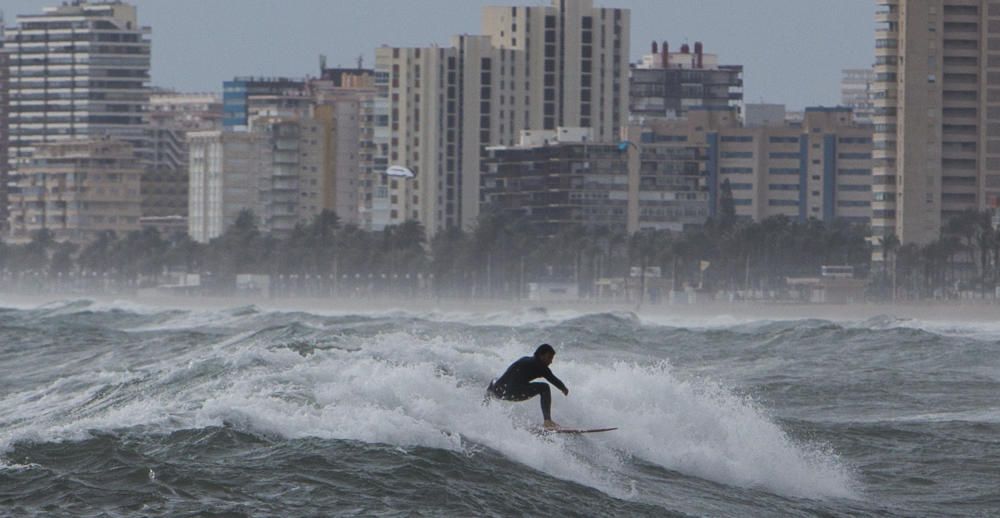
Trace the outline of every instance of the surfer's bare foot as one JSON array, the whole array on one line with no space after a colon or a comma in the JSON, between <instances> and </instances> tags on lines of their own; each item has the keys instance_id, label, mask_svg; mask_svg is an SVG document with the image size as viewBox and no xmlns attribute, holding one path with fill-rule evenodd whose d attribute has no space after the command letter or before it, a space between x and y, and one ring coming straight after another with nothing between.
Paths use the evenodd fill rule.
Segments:
<instances>
[{"instance_id":1,"label":"surfer's bare foot","mask_svg":"<svg viewBox=\"0 0 1000 518\"><path fill-rule=\"evenodd\" d=\"M543 428L546 430L556 430L561 428L561 426L557 423L551 420L545 420L543 424Z\"/></svg>"}]
</instances>

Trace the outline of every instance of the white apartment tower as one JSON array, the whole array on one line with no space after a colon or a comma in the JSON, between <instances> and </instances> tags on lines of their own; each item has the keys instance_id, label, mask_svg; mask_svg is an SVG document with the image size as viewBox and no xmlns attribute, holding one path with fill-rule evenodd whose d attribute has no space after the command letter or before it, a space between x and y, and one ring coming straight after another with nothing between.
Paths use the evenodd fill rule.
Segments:
<instances>
[{"instance_id":1,"label":"white apartment tower","mask_svg":"<svg viewBox=\"0 0 1000 518\"><path fill-rule=\"evenodd\" d=\"M383 77L389 113L380 126L388 130L387 164L407 167L416 174L412 179L381 176L371 179L375 193L382 187L389 199L378 202L387 208L377 213L387 215L384 221L372 222L372 228L414 219L421 221L430 234L451 226L470 227L478 217L480 201L480 162L486 146L515 144L522 129L550 129L562 126L590 128L594 141L617 142L621 126L628 121L629 10L594 7L592 0L553 0L552 6L508 7L484 7L482 21L483 35L455 35L449 47L405 48L382 47L376 50L376 81Z\"/></svg>"},{"instance_id":2,"label":"white apartment tower","mask_svg":"<svg viewBox=\"0 0 1000 518\"><path fill-rule=\"evenodd\" d=\"M996 208L1000 202L1000 3L981 0L877 0L876 56L874 86L874 106L873 235L897 234L902 243L924 244L937 238L949 218L967 209ZM881 253L876 250L875 259L880 261Z\"/></svg>"}]
</instances>

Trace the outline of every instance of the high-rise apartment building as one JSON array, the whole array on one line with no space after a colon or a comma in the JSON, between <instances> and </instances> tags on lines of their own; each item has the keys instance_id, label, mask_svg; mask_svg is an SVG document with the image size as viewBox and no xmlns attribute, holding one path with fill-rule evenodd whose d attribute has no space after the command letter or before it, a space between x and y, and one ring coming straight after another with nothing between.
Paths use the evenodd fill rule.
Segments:
<instances>
[{"instance_id":1,"label":"high-rise apartment building","mask_svg":"<svg viewBox=\"0 0 1000 518\"><path fill-rule=\"evenodd\" d=\"M873 94L872 87L874 79L874 68L863 68L861 69L843 69L841 83L841 105L852 109L856 120L862 123L871 123L873 112Z\"/></svg>"},{"instance_id":2,"label":"high-rise apartment building","mask_svg":"<svg viewBox=\"0 0 1000 518\"><path fill-rule=\"evenodd\" d=\"M737 215L759 220L778 214L801 220L813 218L825 221L842 220L857 224L868 224L871 218L872 146L872 132L871 127L854 122L850 108L805 108L803 123L751 128L740 128L724 125L707 133L709 158L710 214L718 215L722 183L728 180L732 192Z\"/></svg>"},{"instance_id":3,"label":"high-rise apartment building","mask_svg":"<svg viewBox=\"0 0 1000 518\"><path fill-rule=\"evenodd\" d=\"M949 218L969 209L993 208L1000 205L1000 3L978 0L878 0L876 12L874 102L874 149L875 157L872 230L875 237L895 233L902 243L924 244L937 238ZM877 250L875 260L882 258Z\"/></svg>"},{"instance_id":4,"label":"high-rise apartment building","mask_svg":"<svg viewBox=\"0 0 1000 518\"><path fill-rule=\"evenodd\" d=\"M157 91L151 95L149 109L147 113L150 157L146 172L142 178L142 225L155 227L163 233L168 234L187 229L188 198L188 146L186 136L188 132L221 129L222 111L221 99L217 94L203 93L183 93L167 91Z\"/></svg>"},{"instance_id":5,"label":"high-rise apartment building","mask_svg":"<svg viewBox=\"0 0 1000 518\"><path fill-rule=\"evenodd\" d=\"M615 143L593 143L586 128L559 128L555 130L525 130L518 145L489 147L484 162L483 183L484 199L494 207L516 217L523 217L545 235L554 235L577 226L608 229L617 232L626 231L628 221L629 191L627 154Z\"/></svg>"},{"instance_id":6,"label":"high-rise apartment building","mask_svg":"<svg viewBox=\"0 0 1000 518\"><path fill-rule=\"evenodd\" d=\"M97 3L68 2L56 7L46 7L40 15L18 15L16 25L6 29L4 46L10 53L10 150L14 168L19 160L30 158L36 144L77 138L108 137L129 142L140 157L147 159L148 137L143 116L149 101L150 28L139 25L135 6L119 1Z\"/></svg>"},{"instance_id":7,"label":"high-rise apartment building","mask_svg":"<svg viewBox=\"0 0 1000 518\"><path fill-rule=\"evenodd\" d=\"M450 47L376 48L376 86L384 73L389 112L384 124L389 136L387 163L410 168L416 175L411 179L381 177L375 191L384 186L388 201L388 225L415 218L423 223L430 233L452 226L470 226L478 216L480 200L480 162L485 146L515 144L522 129L554 129L558 126L590 128L595 141L616 142L621 126L627 123L628 95L629 10L594 7L592 0L554 0L551 6L507 7L485 7L482 18L483 35L454 36Z\"/></svg>"},{"instance_id":8,"label":"high-rise apartment building","mask_svg":"<svg viewBox=\"0 0 1000 518\"><path fill-rule=\"evenodd\" d=\"M759 220L780 214L800 221L812 218L828 221L838 219L866 225L871 219L872 127L855 123L848 108L806 108L803 123L786 123L751 127L741 126L735 107L691 108L685 120L649 120L645 126L630 128L630 141L639 142L640 157L638 202L641 228L655 228L653 221L670 230L684 230L704 221L706 217L719 217L724 184L728 183L737 217Z\"/></svg>"},{"instance_id":9,"label":"high-rise apartment building","mask_svg":"<svg viewBox=\"0 0 1000 518\"><path fill-rule=\"evenodd\" d=\"M693 52L689 44L682 44L678 52L670 52L668 42L664 41L661 48L654 41L651 46L651 53L644 56L640 62L631 68L629 83L630 115L632 123L640 124L645 120L655 118L680 118L685 116L690 108L698 106L717 107L739 107L743 99L742 65L720 65L716 54L705 53L701 42L695 42Z\"/></svg>"},{"instance_id":10,"label":"high-rise apartment building","mask_svg":"<svg viewBox=\"0 0 1000 518\"><path fill-rule=\"evenodd\" d=\"M191 132L187 134L189 150L189 194L188 227L191 238L199 242L207 242L223 234L226 229L233 224L241 211L252 210L259 220L264 211L260 187L269 181L267 176L272 164L271 148L265 134L258 132L217 131Z\"/></svg>"},{"instance_id":11,"label":"high-rise apartment building","mask_svg":"<svg viewBox=\"0 0 1000 518\"><path fill-rule=\"evenodd\" d=\"M80 1L43 9L42 15L18 15L16 25L5 29L4 48L9 54L9 167L7 187L11 194L17 194L23 188L33 190L38 182L19 173L19 164L28 165L36 148L42 144L76 139L111 138L128 142L139 161L148 161L148 136L143 115L149 100L150 28L139 26L135 7L120 1L92 3ZM21 232L25 227L23 222L11 207L8 217L11 233ZM131 218L131 214L122 214L120 218Z\"/></svg>"},{"instance_id":12,"label":"high-rise apartment building","mask_svg":"<svg viewBox=\"0 0 1000 518\"><path fill-rule=\"evenodd\" d=\"M744 127L735 107L692 107L685 119L654 119L626 131L627 143L620 146L590 141L587 133L575 127L523 132L520 145L488 147L483 176L484 199L502 210L528 219L550 234L574 225L633 231L650 229L683 232L703 226L709 217L720 217L723 200L731 193L736 217L759 221L779 214L800 221L811 219L868 224L871 218L871 126L855 123L848 108L806 108L804 123Z\"/></svg>"},{"instance_id":13,"label":"high-rise apartment building","mask_svg":"<svg viewBox=\"0 0 1000 518\"><path fill-rule=\"evenodd\" d=\"M8 199L9 143L9 124L8 120L9 104L9 92L10 88L9 73L10 54L3 47L3 28L0 26L0 236L6 231L8 222Z\"/></svg>"},{"instance_id":14,"label":"high-rise apartment building","mask_svg":"<svg viewBox=\"0 0 1000 518\"><path fill-rule=\"evenodd\" d=\"M94 239L102 231L112 231L119 235L140 229L140 177L144 171L130 144L109 139L75 139L56 142L35 144L31 157L19 165L20 182L16 191L10 195L10 234L13 241L27 241L37 230L46 229L51 230L55 239L85 242Z\"/></svg>"}]
</instances>

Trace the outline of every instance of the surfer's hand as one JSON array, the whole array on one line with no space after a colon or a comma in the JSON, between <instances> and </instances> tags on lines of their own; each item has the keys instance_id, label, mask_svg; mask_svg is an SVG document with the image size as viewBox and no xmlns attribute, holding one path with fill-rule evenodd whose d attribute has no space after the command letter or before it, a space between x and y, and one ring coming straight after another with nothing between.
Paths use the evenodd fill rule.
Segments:
<instances>
[{"instance_id":1,"label":"surfer's hand","mask_svg":"<svg viewBox=\"0 0 1000 518\"><path fill-rule=\"evenodd\" d=\"M564 396L568 396L569 391L567 390L569 389L563 389L562 391L564 394Z\"/></svg>"}]
</instances>

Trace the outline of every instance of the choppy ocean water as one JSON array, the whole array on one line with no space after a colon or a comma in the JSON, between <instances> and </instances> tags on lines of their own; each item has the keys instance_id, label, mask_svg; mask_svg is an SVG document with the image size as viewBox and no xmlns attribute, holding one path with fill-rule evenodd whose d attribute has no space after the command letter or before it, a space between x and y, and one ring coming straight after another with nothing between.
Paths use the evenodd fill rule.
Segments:
<instances>
[{"instance_id":1,"label":"choppy ocean water","mask_svg":"<svg viewBox=\"0 0 1000 518\"><path fill-rule=\"evenodd\" d=\"M269 311L253 307L189 311L79 300L41 306L0 309L0 514L21 516L356 515L598 515L703 516L874 515L895 516L996 515L1000 501L1000 324L929 322L880 317L861 321L791 320L755 321L708 315L702 318L638 317L629 313L590 314L533 310L484 314L414 311L350 314ZM621 427L618 431L586 436L539 437L529 430L540 421L537 401L482 405L483 387L513 361L543 341L559 350L552 370L570 387L570 397L554 394L554 418L565 425Z\"/></svg>"}]
</instances>

